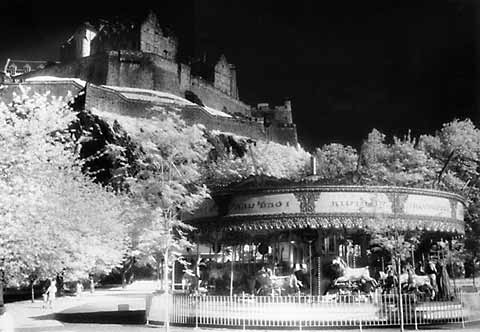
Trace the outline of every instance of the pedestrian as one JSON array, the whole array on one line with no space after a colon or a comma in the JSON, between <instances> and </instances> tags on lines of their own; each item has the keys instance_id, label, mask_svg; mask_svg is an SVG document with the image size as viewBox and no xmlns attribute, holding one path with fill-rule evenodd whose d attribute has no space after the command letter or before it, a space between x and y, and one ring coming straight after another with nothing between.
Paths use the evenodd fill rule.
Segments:
<instances>
[{"instance_id":1,"label":"pedestrian","mask_svg":"<svg viewBox=\"0 0 480 332\"><path fill-rule=\"evenodd\" d=\"M48 305L50 309L53 309L53 307L55 300L56 296L57 288L55 284L55 279L52 278L50 284L50 285L47 291L48 295Z\"/></svg>"},{"instance_id":2,"label":"pedestrian","mask_svg":"<svg viewBox=\"0 0 480 332\"><path fill-rule=\"evenodd\" d=\"M46 283L43 288L43 292L42 296L43 300L42 307L44 310L48 305L48 297L49 288L51 283L50 279L47 279Z\"/></svg>"},{"instance_id":3,"label":"pedestrian","mask_svg":"<svg viewBox=\"0 0 480 332\"><path fill-rule=\"evenodd\" d=\"M83 291L83 286L81 282L79 281L77 281L76 288L76 296L80 296Z\"/></svg>"}]
</instances>

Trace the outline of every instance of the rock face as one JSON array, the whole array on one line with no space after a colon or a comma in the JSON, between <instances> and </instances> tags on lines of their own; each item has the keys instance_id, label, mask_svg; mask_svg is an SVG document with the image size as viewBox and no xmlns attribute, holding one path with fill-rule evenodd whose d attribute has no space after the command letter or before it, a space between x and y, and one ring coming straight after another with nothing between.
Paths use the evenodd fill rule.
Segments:
<instances>
[{"instance_id":1,"label":"rock face","mask_svg":"<svg viewBox=\"0 0 480 332\"><path fill-rule=\"evenodd\" d=\"M265 104L261 107L251 107L240 100L235 66L227 61L226 57L222 55L216 63L203 63L202 76L195 76L195 68L177 60L178 40L171 34L167 34L161 27L155 14L151 11L147 16L136 20L107 22L103 21L97 25L86 22L79 27L72 36L61 46L62 62L16 78L18 82L31 77L48 76L67 78L78 78L98 86L137 88L145 90L166 92L192 101L198 105L208 107L230 115L229 120L211 117L201 111L185 112L185 119L190 122L202 123L209 128L232 132L236 134L293 145L298 144L296 127L292 119L291 103L287 101L283 106L270 108ZM143 109L139 102L119 100L117 95L104 90L92 88L87 93L87 104L96 105L112 104L122 112L128 109L141 114L151 105L145 103Z\"/></svg>"}]
</instances>

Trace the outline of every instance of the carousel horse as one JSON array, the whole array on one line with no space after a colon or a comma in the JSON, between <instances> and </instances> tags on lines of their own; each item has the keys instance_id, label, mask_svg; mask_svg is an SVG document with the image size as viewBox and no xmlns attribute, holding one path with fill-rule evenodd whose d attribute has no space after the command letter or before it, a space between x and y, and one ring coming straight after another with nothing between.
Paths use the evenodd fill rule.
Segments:
<instances>
[{"instance_id":1,"label":"carousel horse","mask_svg":"<svg viewBox=\"0 0 480 332\"><path fill-rule=\"evenodd\" d=\"M435 288L432 285L430 276L426 275L418 275L414 273L412 269L409 269L408 271L401 274L400 277L400 283L403 289L407 292L414 292L418 294L427 294L433 300L436 294Z\"/></svg>"},{"instance_id":2,"label":"carousel horse","mask_svg":"<svg viewBox=\"0 0 480 332\"><path fill-rule=\"evenodd\" d=\"M287 275L279 276L274 276L271 270L263 267L255 274L255 295L280 295L298 293L303 287L303 283L296 277L295 272Z\"/></svg>"},{"instance_id":3,"label":"carousel horse","mask_svg":"<svg viewBox=\"0 0 480 332\"><path fill-rule=\"evenodd\" d=\"M375 288L378 284L376 280L370 276L368 267L356 268L350 268L345 262L342 258L338 257L332 260L332 265L338 267L339 273L341 275L334 280L334 284L341 283L357 281L364 280L371 283Z\"/></svg>"}]
</instances>

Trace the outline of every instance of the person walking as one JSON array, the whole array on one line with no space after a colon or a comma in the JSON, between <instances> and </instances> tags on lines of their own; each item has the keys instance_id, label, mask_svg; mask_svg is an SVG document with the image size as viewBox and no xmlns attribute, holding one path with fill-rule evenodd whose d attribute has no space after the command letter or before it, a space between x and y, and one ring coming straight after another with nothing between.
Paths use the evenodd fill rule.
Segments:
<instances>
[{"instance_id":1,"label":"person walking","mask_svg":"<svg viewBox=\"0 0 480 332\"><path fill-rule=\"evenodd\" d=\"M50 285L47 291L48 301L47 299L48 305L49 309L53 309L53 307L55 300L56 296L57 288L55 284L55 279L52 278L50 282Z\"/></svg>"}]
</instances>

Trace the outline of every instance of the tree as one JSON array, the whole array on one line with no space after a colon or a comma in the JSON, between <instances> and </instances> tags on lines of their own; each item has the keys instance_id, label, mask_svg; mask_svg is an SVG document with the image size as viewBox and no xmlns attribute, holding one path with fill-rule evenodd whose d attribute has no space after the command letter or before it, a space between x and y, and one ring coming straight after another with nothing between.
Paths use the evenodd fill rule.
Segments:
<instances>
[{"instance_id":1,"label":"tree","mask_svg":"<svg viewBox=\"0 0 480 332\"><path fill-rule=\"evenodd\" d=\"M360 153L359 162L357 170L362 184L383 185L390 185L416 187L431 187L434 178L438 167L434 159L427 154L417 143L417 140L408 135L403 138L393 137L391 143L387 143L385 135L374 128L362 145Z\"/></svg>"},{"instance_id":2,"label":"tree","mask_svg":"<svg viewBox=\"0 0 480 332\"><path fill-rule=\"evenodd\" d=\"M182 222L182 215L196 208L208 195L208 189L199 183L202 175L201 170L205 163L212 147L207 141L202 126L187 126L183 120L177 114L166 112L160 108L156 108L159 117L153 119L133 118L115 115L103 112L97 112L101 117L112 123L116 121L128 132L134 142L140 147L142 154L137 161L139 170L135 175L128 177L128 185L131 196L137 205L137 222L141 224L142 231L138 236L138 247L142 261L150 263L157 268L157 274L160 275L160 264L164 261L164 269L169 258L178 258L182 250L188 245L187 232L193 228Z\"/></svg>"},{"instance_id":3,"label":"tree","mask_svg":"<svg viewBox=\"0 0 480 332\"><path fill-rule=\"evenodd\" d=\"M181 257L182 252L189 244L186 233L193 229L182 221L182 215L195 209L209 195L206 186L200 184L201 175L200 168L206 160L211 147L204 135L203 129L199 126L187 126L178 114L167 112L160 108L155 108L159 116L152 119L132 118L104 113L98 113L104 118L111 121L117 121L128 131L132 138L140 147L143 152L142 157L138 160L139 170L135 176L128 178L129 192L137 207L137 218L143 225L137 248L143 261L154 265L157 270L157 275L160 276L161 264L163 264L164 290L168 295L168 281L169 263ZM168 318L168 304L165 311ZM167 328L169 323L167 318L166 324Z\"/></svg>"},{"instance_id":4,"label":"tree","mask_svg":"<svg viewBox=\"0 0 480 332\"><path fill-rule=\"evenodd\" d=\"M255 142L244 142L246 153L238 155L227 146L224 153L216 153L216 158L207 165L204 175L204 181L211 187L220 187L243 180L253 175L262 175L281 179L300 180L303 176L307 175L311 155L300 147L287 146L272 142L265 142L261 141Z\"/></svg>"},{"instance_id":5,"label":"tree","mask_svg":"<svg viewBox=\"0 0 480 332\"><path fill-rule=\"evenodd\" d=\"M318 176L323 179L328 179L332 180L340 178L355 171L357 167L358 156L357 151L352 147L336 143L333 143L322 146L321 148L317 148L314 155L317 161Z\"/></svg>"},{"instance_id":6,"label":"tree","mask_svg":"<svg viewBox=\"0 0 480 332\"><path fill-rule=\"evenodd\" d=\"M424 151L437 161L437 167L438 171L434 185L435 188L457 192L467 199L467 209L465 217L466 224L465 239L465 256L469 265L471 266L471 275L475 278L475 271L480 259L480 209L480 183L479 179L480 173L480 130L473 124L471 120L467 119L462 121L458 120L452 121L443 125L442 129L433 136L427 135L421 136L419 144Z\"/></svg>"},{"instance_id":7,"label":"tree","mask_svg":"<svg viewBox=\"0 0 480 332\"><path fill-rule=\"evenodd\" d=\"M29 283L32 287L37 280L53 277L62 272L68 280L86 277L91 271L100 269L107 272L120 262L124 246L124 228L122 222L122 212L127 205L126 198L104 188L82 173L82 164L75 152L76 145L67 129L75 118L75 113L67 107L64 99L37 94L30 98L25 91L21 96L17 96L12 105L0 104L0 145L2 149L0 160L0 251L1 267L7 284L18 285Z\"/></svg>"}]
</instances>

